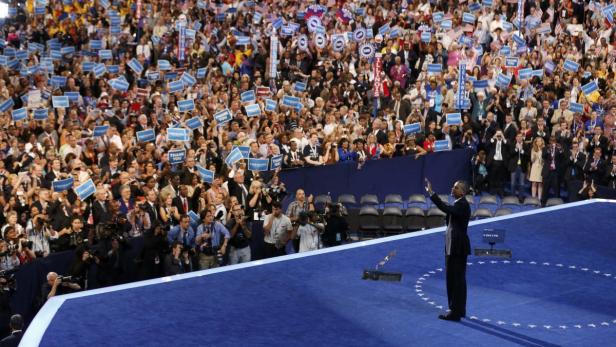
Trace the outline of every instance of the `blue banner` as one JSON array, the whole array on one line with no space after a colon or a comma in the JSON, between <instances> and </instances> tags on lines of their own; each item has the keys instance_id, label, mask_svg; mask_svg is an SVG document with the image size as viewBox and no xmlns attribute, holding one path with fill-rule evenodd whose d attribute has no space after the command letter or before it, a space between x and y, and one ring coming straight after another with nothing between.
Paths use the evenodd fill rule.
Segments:
<instances>
[{"instance_id":1,"label":"blue banner","mask_svg":"<svg viewBox=\"0 0 616 347\"><path fill-rule=\"evenodd\" d=\"M185 126L191 130L193 130L199 128L203 126L203 124L200 118L201 117L196 116L187 120L186 119Z\"/></svg>"},{"instance_id":2,"label":"blue banner","mask_svg":"<svg viewBox=\"0 0 616 347\"><path fill-rule=\"evenodd\" d=\"M171 93L175 93L183 90L185 86L181 79L176 81L173 81L168 83L169 91Z\"/></svg>"},{"instance_id":3,"label":"blue banner","mask_svg":"<svg viewBox=\"0 0 616 347\"><path fill-rule=\"evenodd\" d=\"M428 74L434 74L441 73L443 68L442 64L428 64L428 69L427 67Z\"/></svg>"},{"instance_id":4,"label":"blue banner","mask_svg":"<svg viewBox=\"0 0 616 347\"><path fill-rule=\"evenodd\" d=\"M533 72L532 68L524 68L526 69L521 69L518 71L520 80L526 80L532 78L532 72Z\"/></svg>"},{"instance_id":5,"label":"blue banner","mask_svg":"<svg viewBox=\"0 0 616 347\"><path fill-rule=\"evenodd\" d=\"M194 100L192 99L187 99L189 100L185 100L177 101L177 104L179 112L189 112L194 110L195 108Z\"/></svg>"},{"instance_id":6,"label":"blue banner","mask_svg":"<svg viewBox=\"0 0 616 347\"><path fill-rule=\"evenodd\" d=\"M569 106L569 110L575 113L583 113L583 106L581 103L577 103L571 102Z\"/></svg>"},{"instance_id":7,"label":"blue banner","mask_svg":"<svg viewBox=\"0 0 616 347\"><path fill-rule=\"evenodd\" d=\"M271 99L266 99L265 102L265 111L272 112L276 111L277 106L277 102Z\"/></svg>"},{"instance_id":8,"label":"blue banner","mask_svg":"<svg viewBox=\"0 0 616 347\"><path fill-rule=\"evenodd\" d=\"M14 106L14 102L12 98L8 98L8 99L1 103L0 106L0 112L5 112L7 111Z\"/></svg>"},{"instance_id":9,"label":"blue banner","mask_svg":"<svg viewBox=\"0 0 616 347\"><path fill-rule=\"evenodd\" d=\"M79 187L74 188L74 190L79 199L83 201L96 192L96 187L92 179L89 179L89 180L78 186Z\"/></svg>"},{"instance_id":10,"label":"blue banner","mask_svg":"<svg viewBox=\"0 0 616 347\"><path fill-rule=\"evenodd\" d=\"M21 107L23 108L17 109L12 111L12 117L13 121L20 121L26 118L27 118L27 110L25 107Z\"/></svg>"},{"instance_id":11,"label":"blue banner","mask_svg":"<svg viewBox=\"0 0 616 347\"><path fill-rule=\"evenodd\" d=\"M199 175L204 182L209 183L213 183L214 177L214 172L210 170L208 170L204 168L199 165L195 165L196 169L197 168Z\"/></svg>"},{"instance_id":12,"label":"blue banner","mask_svg":"<svg viewBox=\"0 0 616 347\"><path fill-rule=\"evenodd\" d=\"M259 104L251 104L245 106L245 110L248 117L256 117L261 115L261 110Z\"/></svg>"},{"instance_id":13,"label":"blue banner","mask_svg":"<svg viewBox=\"0 0 616 347\"><path fill-rule=\"evenodd\" d=\"M254 103L256 100L256 96L254 90L249 90L244 92L240 94L241 102L243 103Z\"/></svg>"},{"instance_id":14,"label":"blue banner","mask_svg":"<svg viewBox=\"0 0 616 347\"><path fill-rule=\"evenodd\" d=\"M405 124L404 127L404 131L405 135L409 135L421 132L421 126L419 122L415 122L417 123Z\"/></svg>"},{"instance_id":15,"label":"blue banner","mask_svg":"<svg viewBox=\"0 0 616 347\"><path fill-rule=\"evenodd\" d=\"M172 150L168 151L168 160L170 164L174 165L183 163L186 157L186 150L184 149L174 149L176 150Z\"/></svg>"},{"instance_id":16,"label":"blue banner","mask_svg":"<svg viewBox=\"0 0 616 347\"><path fill-rule=\"evenodd\" d=\"M446 116L446 123L449 125L461 125L462 123L461 113L448 113Z\"/></svg>"},{"instance_id":17,"label":"blue banner","mask_svg":"<svg viewBox=\"0 0 616 347\"><path fill-rule=\"evenodd\" d=\"M100 137L105 135L109 128L109 125L102 125L100 126L95 126L94 130L93 131L93 137Z\"/></svg>"},{"instance_id":18,"label":"blue banner","mask_svg":"<svg viewBox=\"0 0 616 347\"><path fill-rule=\"evenodd\" d=\"M572 72L577 72L577 69L578 71L580 65L577 63L571 60L566 60L563 67L564 69L564 70Z\"/></svg>"},{"instance_id":19,"label":"blue banner","mask_svg":"<svg viewBox=\"0 0 616 347\"><path fill-rule=\"evenodd\" d=\"M229 110L227 109L223 109L225 110L218 111L218 112L214 114L214 118L219 125L228 122L232 119L232 116Z\"/></svg>"},{"instance_id":20,"label":"blue banner","mask_svg":"<svg viewBox=\"0 0 616 347\"><path fill-rule=\"evenodd\" d=\"M34 110L33 119L39 121L45 120L48 119L48 109L46 108L42 108L40 109L36 109Z\"/></svg>"},{"instance_id":21,"label":"blue banner","mask_svg":"<svg viewBox=\"0 0 616 347\"><path fill-rule=\"evenodd\" d=\"M463 23L474 24L476 20L476 16L471 13L466 12L462 14L464 15L463 16L462 21Z\"/></svg>"},{"instance_id":22,"label":"blue banner","mask_svg":"<svg viewBox=\"0 0 616 347\"><path fill-rule=\"evenodd\" d=\"M449 150L449 141L447 140L436 140L434 144L434 151L436 152L445 151Z\"/></svg>"},{"instance_id":23,"label":"blue banner","mask_svg":"<svg viewBox=\"0 0 616 347\"><path fill-rule=\"evenodd\" d=\"M189 134L188 129L180 128L168 128L167 131L167 140L170 141L175 141L184 142L189 141Z\"/></svg>"},{"instance_id":24,"label":"blue banner","mask_svg":"<svg viewBox=\"0 0 616 347\"><path fill-rule=\"evenodd\" d=\"M52 96L52 104L54 108L68 108L69 106L69 100L67 96Z\"/></svg>"},{"instance_id":25,"label":"blue banner","mask_svg":"<svg viewBox=\"0 0 616 347\"><path fill-rule=\"evenodd\" d=\"M137 138L137 142L142 143L155 141L155 133L154 129L145 129L147 130L138 131L136 134Z\"/></svg>"},{"instance_id":26,"label":"blue banner","mask_svg":"<svg viewBox=\"0 0 616 347\"><path fill-rule=\"evenodd\" d=\"M274 156L271 159L270 166L270 170L275 170L282 167L283 154L282 156L282 154Z\"/></svg>"},{"instance_id":27,"label":"blue banner","mask_svg":"<svg viewBox=\"0 0 616 347\"><path fill-rule=\"evenodd\" d=\"M584 94L587 96L591 94L599 89L597 84L596 81L592 81L582 86L581 88Z\"/></svg>"},{"instance_id":28,"label":"blue banner","mask_svg":"<svg viewBox=\"0 0 616 347\"><path fill-rule=\"evenodd\" d=\"M68 178L61 180L57 180L52 182L52 187L54 192L62 192L68 190L73 186L74 182L74 181L73 177L68 177Z\"/></svg>"},{"instance_id":29,"label":"blue banner","mask_svg":"<svg viewBox=\"0 0 616 347\"><path fill-rule=\"evenodd\" d=\"M298 104L300 104L300 98L292 96L286 95L283 96L282 104L287 107L294 108L298 107Z\"/></svg>"},{"instance_id":30,"label":"blue banner","mask_svg":"<svg viewBox=\"0 0 616 347\"><path fill-rule=\"evenodd\" d=\"M488 85L488 80L475 80L474 82L473 80L473 85L474 89L484 89L488 88L489 84Z\"/></svg>"},{"instance_id":31,"label":"blue banner","mask_svg":"<svg viewBox=\"0 0 616 347\"><path fill-rule=\"evenodd\" d=\"M136 73L140 75L143 71L144 67L143 66L137 59L134 58L129 61L128 66Z\"/></svg>"},{"instance_id":32,"label":"blue banner","mask_svg":"<svg viewBox=\"0 0 616 347\"><path fill-rule=\"evenodd\" d=\"M267 158L263 159L253 158L249 158L248 161L248 170L253 171L268 171L269 167L269 159Z\"/></svg>"},{"instance_id":33,"label":"blue banner","mask_svg":"<svg viewBox=\"0 0 616 347\"><path fill-rule=\"evenodd\" d=\"M112 51L107 49L108 50L100 50L98 53L100 59L105 60L110 60L113 58Z\"/></svg>"},{"instance_id":34,"label":"blue banner","mask_svg":"<svg viewBox=\"0 0 616 347\"><path fill-rule=\"evenodd\" d=\"M185 71L182 75L181 80L186 86L191 86L195 85L197 81L195 77L186 72Z\"/></svg>"},{"instance_id":35,"label":"blue banner","mask_svg":"<svg viewBox=\"0 0 616 347\"><path fill-rule=\"evenodd\" d=\"M160 59L162 60L158 60L158 70L163 71L167 71L171 70L171 65L169 61L168 60L164 60Z\"/></svg>"},{"instance_id":36,"label":"blue banner","mask_svg":"<svg viewBox=\"0 0 616 347\"><path fill-rule=\"evenodd\" d=\"M238 149L240 148L234 148L227 156L225 159L225 163L230 167L236 162L242 159L243 157L241 151Z\"/></svg>"},{"instance_id":37,"label":"blue banner","mask_svg":"<svg viewBox=\"0 0 616 347\"><path fill-rule=\"evenodd\" d=\"M237 148L240 150L243 159L248 159L250 154L250 147L248 146L235 146L235 144L233 148Z\"/></svg>"},{"instance_id":38,"label":"blue banner","mask_svg":"<svg viewBox=\"0 0 616 347\"><path fill-rule=\"evenodd\" d=\"M105 74L106 72L106 67L104 64L100 63L96 65L95 65L93 69L93 72L96 78L98 78Z\"/></svg>"},{"instance_id":39,"label":"blue banner","mask_svg":"<svg viewBox=\"0 0 616 347\"><path fill-rule=\"evenodd\" d=\"M307 82L297 81L294 86L294 90L298 92L303 92L305 91L307 86L306 83Z\"/></svg>"}]
</instances>

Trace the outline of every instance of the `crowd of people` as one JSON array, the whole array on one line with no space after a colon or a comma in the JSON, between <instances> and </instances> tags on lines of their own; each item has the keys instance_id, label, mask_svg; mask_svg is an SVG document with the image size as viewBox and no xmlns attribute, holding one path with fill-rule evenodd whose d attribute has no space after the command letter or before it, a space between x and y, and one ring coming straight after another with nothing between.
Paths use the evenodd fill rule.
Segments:
<instances>
[{"instance_id":1,"label":"crowd of people","mask_svg":"<svg viewBox=\"0 0 616 347\"><path fill-rule=\"evenodd\" d=\"M251 222L262 221L267 256L314 249L324 242L333 245L344 241L345 236L333 231L322 241L319 222L312 220L313 199L302 191L294 192L297 200L284 212L280 203L287 192L279 177L280 170L345 162L361 165L367 161L402 156L419 157L435 151L470 147L474 152L473 186L476 192L489 191L503 196L508 181L511 193L523 197L529 194L545 201L573 181L584 181L584 193L591 196L599 185L616 188L616 110L614 6L604 1L555 0L413 1L195 1L139 0L125 1L30 0L10 2L8 17L2 20L0 68L0 216L0 270L9 270L55 251L79 250L73 269L77 275L93 262L106 271L100 283L115 284L121 280L123 250L128 238L144 236L143 269L146 278L250 260Z\"/></svg>"}]
</instances>

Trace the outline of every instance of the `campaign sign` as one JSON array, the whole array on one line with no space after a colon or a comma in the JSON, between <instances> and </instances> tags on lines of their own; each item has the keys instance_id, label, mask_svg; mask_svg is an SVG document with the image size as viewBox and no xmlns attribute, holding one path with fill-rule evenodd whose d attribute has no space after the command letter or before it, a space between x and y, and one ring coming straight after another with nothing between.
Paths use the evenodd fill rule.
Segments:
<instances>
[{"instance_id":1,"label":"campaign sign","mask_svg":"<svg viewBox=\"0 0 616 347\"><path fill-rule=\"evenodd\" d=\"M282 164L283 155L281 154L279 155L274 156L271 158L270 169L271 170L275 170L279 168L281 168Z\"/></svg>"},{"instance_id":2,"label":"campaign sign","mask_svg":"<svg viewBox=\"0 0 616 347\"><path fill-rule=\"evenodd\" d=\"M248 170L255 171L267 171L269 168L269 159L267 158L263 159L253 158L249 158L248 161Z\"/></svg>"},{"instance_id":3,"label":"campaign sign","mask_svg":"<svg viewBox=\"0 0 616 347\"><path fill-rule=\"evenodd\" d=\"M79 187L74 188L74 190L79 199L83 201L96 192L96 187L92 179L89 179L89 180L78 186Z\"/></svg>"},{"instance_id":4,"label":"campaign sign","mask_svg":"<svg viewBox=\"0 0 616 347\"><path fill-rule=\"evenodd\" d=\"M243 159L243 157L241 151L236 147L229 153L225 159L225 163L230 167L236 162L242 159Z\"/></svg>"},{"instance_id":5,"label":"campaign sign","mask_svg":"<svg viewBox=\"0 0 616 347\"><path fill-rule=\"evenodd\" d=\"M461 113L448 113L446 116L446 121L448 125L460 125L462 124Z\"/></svg>"},{"instance_id":6,"label":"campaign sign","mask_svg":"<svg viewBox=\"0 0 616 347\"><path fill-rule=\"evenodd\" d=\"M434 151L436 152L445 151L449 150L449 144L448 140L436 140L434 144Z\"/></svg>"},{"instance_id":7,"label":"campaign sign","mask_svg":"<svg viewBox=\"0 0 616 347\"><path fill-rule=\"evenodd\" d=\"M218 112L214 114L214 118L218 124L223 124L229 122L232 118L232 116L229 110L227 109L223 109L225 110L218 111Z\"/></svg>"},{"instance_id":8,"label":"campaign sign","mask_svg":"<svg viewBox=\"0 0 616 347\"><path fill-rule=\"evenodd\" d=\"M187 99L189 100L185 100L177 101L177 104L179 112L186 112L193 111L195 108L194 100L192 99Z\"/></svg>"},{"instance_id":9,"label":"campaign sign","mask_svg":"<svg viewBox=\"0 0 616 347\"><path fill-rule=\"evenodd\" d=\"M68 108L69 106L69 100L67 96L52 96L52 104L54 108Z\"/></svg>"},{"instance_id":10,"label":"campaign sign","mask_svg":"<svg viewBox=\"0 0 616 347\"><path fill-rule=\"evenodd\" d=\"M419 122L415 122L417 123L407 124L405 124L404 127L404 131L405 135L408 135L418 133L421 131L421 126Z\"/></svg>"},{"instance_id":11,"label":"campaign sign","mask_svg":"<svg viewBox=\"0 0 616 347\"><path fill-rule=\"evenodd\" d=\"M104 125L100 126L96 126L94 129L93 133L93 137L100 137L105 135L109 128L109 126L107 125Z\"/></svg>"},{"instance_id":12,"label":"campaign sign","mask_svg":"<svg viewBox=\"0 0 616 347\"><path fill-rule=\"evenodd\" d=\"M184 149L174 149L176 150L172 150L168 151L168 160L170 164L174 165L183 163L185 159L186 155L186 150Z\"/></svg>"},{"instance_id":13,"label":"campaign sign","mask_svg":"<svg viewBox=\"0 0 616 347\"><path fill-rule=\"evenodd\" d=\"M46 108L42 108L40 109L35 109L34 112L33 119L39 121L45 120L48 119L48 109Z\"/></svg>"},{"instance_id":14,"label":"campaign sign","mask_svg":"<svg viewBox=\"0 0 616 347\"><path fill-rule=\"evenodd\" d=\"M168 128L167 131L167 140L170 141L175 141L184 142L189 141L189 136L188 129L180 128Z\"/></svg>"},{"instance_id":15,"label":"campaign sign","mask_svg":"<svg viewBox=\"0 0 616 347\"><path fill-rule=\"evenodd\" d=\"M214 172L210 170L208 170L204 168L199 165L195 165L202 180L207 183L213 183L214 177Z\"/></svg>"},{"instance_id":16,"label":"campaign sign","mask_svg":"<svg viewBox=\"0 0 616 347\"><path fill-rule=\"evenodd\" d=\"M203 124L200 118L201 117L196 116L185 121L185 125L191 130L193 130L199 128L203 126Z\"/></svg>"},{"instance_id":17,"label":"campaign sign","mask_svg":"<svg viewBox=\"0 0 616 347\"><path fill-rule=\"evenodd\" d=\"M154 129L145 129L147 130L138 131L136 134L137 138L137 142L142 143L149 142L153 142L155 139L155 133Z\"/></svg>"},{"instance_id":18,"label":"campaign sign","mask_svg":"<svg viewBox=\"0 0 616 347\"><path fill-rule=\"evenodd\" d=\"M61 192L65 191L69 189L73 186L74 182L73 176L65 179L61 180L57 180L52 182L53 191L56 192Z\"/></svg>"}]
</instances>

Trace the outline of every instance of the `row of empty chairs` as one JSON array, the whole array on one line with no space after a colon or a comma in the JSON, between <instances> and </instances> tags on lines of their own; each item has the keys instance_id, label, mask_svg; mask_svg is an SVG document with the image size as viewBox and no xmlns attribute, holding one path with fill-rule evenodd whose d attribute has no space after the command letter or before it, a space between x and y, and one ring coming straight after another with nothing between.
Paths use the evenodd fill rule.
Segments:
<instances>
[{"instance_id":1,"label":"row of empty chairs","mask_svg":"<svg viewBox=\"0 0 616 347\"><path fill-rule=\"evenodd\" d=\"M392 206L396 206L402 209L414 207L418 207L425 211L429 210L435 205L422 194L413 194L407 200L403 200L402 196L398 194L387 194L381 203L377 195L371 194L367 194L360 197L359 204L354 194L342 194L337 198L337 202L342 204L348 209L355 209L367 206L379 207L383 209ZM508 196L501 199L498 196L486 194L479 196L475 196L467 195L466 198L470 205L473 213L480 209L487 209L491 211L493 216L501 208L507 208L513 213L540 207L541 203L538 198L526 197L521 203L516 196ZM332 202L331 196L327 195L319 195L315 197L315 207L322 210L327 204ZM559 198L551 198L547 200L546 206L555 206L563 203L563 200ZM444 194L438 194L442 200L453 204L453 199L450 195Z\"/></svg>"},{"instance_id":2,"label":"row of empty chairs","mask_svg":"<svg viewBox=\"0 0 616 347\"><path fill-rule=\"evenodd\" d=\"M411 195L405 202L399 194L390 194L381 202L376 195L370 194L361 196L359 203L353 194L342 194L335 201L345 206L351 230L357 231L359 239L378 237L438 227L445 225L445 214L441 211L428 199L424 195L418 194ZM466 198L471 207L473 220L509 215L509 214L541 207L540 200L528 196L521 204L517 197L511 196L502 198L492 195L472 196L467 194ZM327 204L333 202L330 195L320 195L315 197L315 207L319 210L323 210ZM547 201L547 206L552 206L562 204L562 200L558 198L552 198ZM453 203L453 199L450 195L440 194L441 200Z\"/></svg>"}]
</instances>

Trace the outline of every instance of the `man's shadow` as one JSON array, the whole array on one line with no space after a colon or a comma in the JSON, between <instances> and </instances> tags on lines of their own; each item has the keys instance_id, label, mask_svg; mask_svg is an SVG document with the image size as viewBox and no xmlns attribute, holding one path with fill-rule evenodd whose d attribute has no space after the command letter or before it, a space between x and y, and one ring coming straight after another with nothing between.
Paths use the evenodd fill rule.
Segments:
<instances>
[{"instance_id":1,"label":"man's shadow","mask_svg":"<svg viewBox=\"0 0 616 347\"><path fill-rule=\"evenodd\" d=\"M524 346L535 347L539 346L556 347L560 345L550 343L545 341L533 338L526 335L509 330L502 327L477 320L463 319L461 324L469 328L512 342Z\"/></svg>"}]
</instances>

